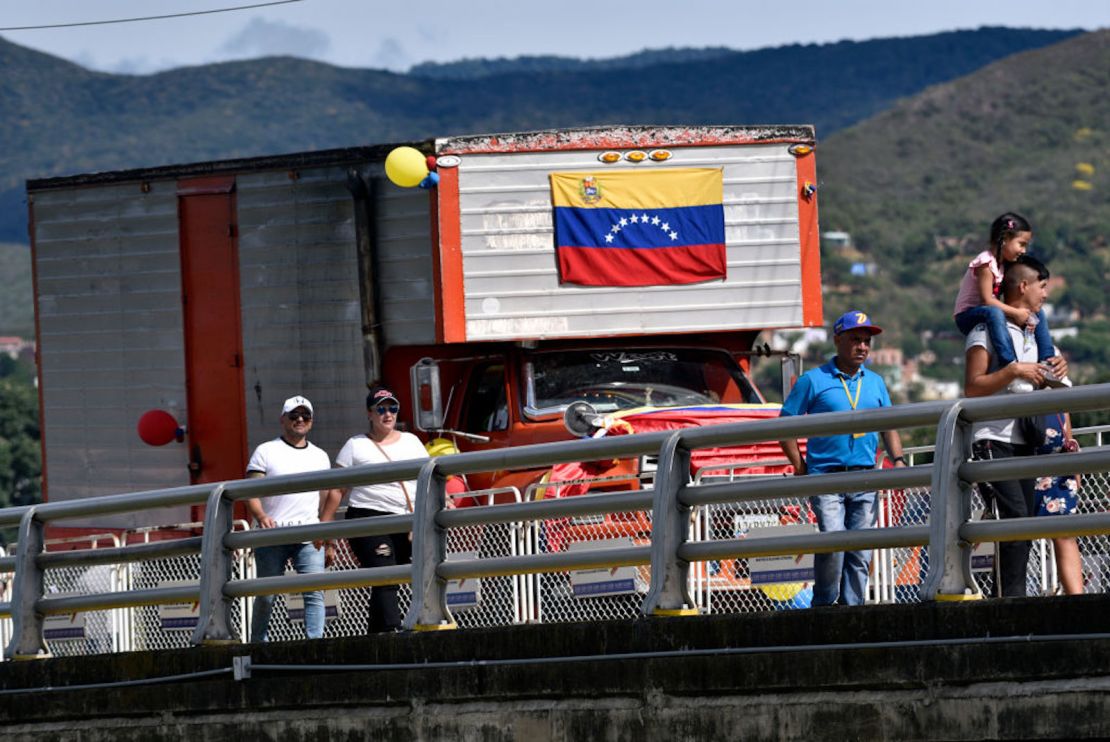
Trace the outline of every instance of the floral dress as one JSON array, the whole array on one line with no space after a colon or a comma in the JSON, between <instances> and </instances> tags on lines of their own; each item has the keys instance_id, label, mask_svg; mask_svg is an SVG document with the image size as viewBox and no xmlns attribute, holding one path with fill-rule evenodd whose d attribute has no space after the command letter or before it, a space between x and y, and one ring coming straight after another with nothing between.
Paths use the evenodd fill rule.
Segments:
<instances>
[{"instance_id":1,"label":"floral dress","mask_svg":"<svg viewBox=\"0 0 1110 742\"><path fill-rule=\"evenodd\" d=\"M1036 478L1035 484L1036 498L1036 516L1074 514L1077 509L1078 475L1064 475L1062 476L1044 476ZM1062 415L1052 415L1048 417L1050 424L1046 425L1044 439L1036 448L1037 455L1079 450L1074 439L1066 439Z\"/></svg>"}]
</instances>

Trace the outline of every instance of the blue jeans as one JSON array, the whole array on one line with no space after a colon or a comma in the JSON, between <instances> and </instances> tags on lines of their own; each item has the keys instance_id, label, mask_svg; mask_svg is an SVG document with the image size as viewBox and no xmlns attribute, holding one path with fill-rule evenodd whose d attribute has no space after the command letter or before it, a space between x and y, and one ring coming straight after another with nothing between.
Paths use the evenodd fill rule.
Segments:
<instances>
[{"instance_id":1,"label":"blue jeans","mask_svg":"<svg viewBox=\"0 0 1110 742\"><path fill-rule=\"evenodd\" d=\"M965 337L979 324L985 324L998 358L1000 368L1017 360L1011 337L1007 328L1007 321L1002 310L992 306L981 305L964 311L955 316L956 325ZM1038 352L1038 361L1043 361L1055 355L1053 344L1043 310L1037 313L1038 320L1035 330Z\"/></svg>"},{"instance_id":2,"label":"blue jeans","mask_svg":"<svg viewBox=\"0 0 1110 742\"><path fill-rule=\"evenodd\" d=\"M812 606L832 605L838 603L842 605L862 605L865 599L871 555L871 550L814 554L815 579ZM820 495L809 498L820 530L826 532L874 528L876 521L876 493L872 492Z\"/></svg>"},{"instance_id":3,"label":"blue jeans","mask_svg":"<svg viewBox=\"0 0 1110 742\"><path fill-rule=\"evenodd\" d=\"M311 542L305 543L287 544L257 548L254 553L257 577L270 577L283 575L286 561L292 560L295 571L299 574L319 573L325 571L325 552L323 548L318 549ZM321 590L303 593L305 615L304 624L307 637L311 639L323 637L325 618L324 598ZM268 629L275 595L261 595L255 597L251 627L251 642L268 642Z\"/></svg>"}]
</instances>

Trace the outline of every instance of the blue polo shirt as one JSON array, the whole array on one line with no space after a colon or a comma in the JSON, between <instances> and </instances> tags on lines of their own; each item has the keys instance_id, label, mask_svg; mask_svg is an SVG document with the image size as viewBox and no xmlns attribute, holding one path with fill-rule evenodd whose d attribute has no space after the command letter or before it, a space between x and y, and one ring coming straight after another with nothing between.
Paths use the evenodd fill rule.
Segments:
<instances>
[{"instance_id":1,"label":"blue polo shirt","mask_svg":"<svg viewBox=\"0 0 1110 742\"><path fill-rule=\"evenodd\" d=\"M855 410L892 406L884 380L875 372L862 368L854 375L849 377L837 368L834 359L819 367L803 374L798 380L781 409L780 416L849 411L853 410L852 401L856 400ZM817 473L836 467L871 466L875 465L879 436L875 431L856 437L852 434L808 438L805 462L808 470Z\"/></svg>"}]
</instances>

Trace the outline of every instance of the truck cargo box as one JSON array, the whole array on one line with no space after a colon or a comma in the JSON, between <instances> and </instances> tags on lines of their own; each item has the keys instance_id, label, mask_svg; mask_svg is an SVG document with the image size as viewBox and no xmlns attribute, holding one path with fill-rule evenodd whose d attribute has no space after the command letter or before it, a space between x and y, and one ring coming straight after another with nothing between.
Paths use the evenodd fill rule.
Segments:
<instances>
[{"instance_id":1,"label":"truck cargo box","mask_svg":"<svg viewBox=\"0 0 1110 742\"><path fill-rule=\"evenodd\" d=\"M281 400L296 393L310 397L318 411L313 440L333 455L348 436L366 427L363 400L367 381L382 374L380 357L386 347L627 336L798 327L821 323L813 129L806 127L622 127L444 138L412 145L437 158L438 188L401 189L387 181L382 167L390 145L33 180L28 187L34 270L44 457L44 489L51 501L241 477L251 448L277 434ZM639 286L587 286L564 280L556 254L551 176L566 172L584 180L616 172L667 173L672 169L719 170L725 268L723 278L697 283ZM183 441L154 449L138 439L136 420L152 408L170 412L186 429ZM143 517L99 525L146 525ZM196 513L173 513L184 522Z\"/></svg>"}]
</instances>

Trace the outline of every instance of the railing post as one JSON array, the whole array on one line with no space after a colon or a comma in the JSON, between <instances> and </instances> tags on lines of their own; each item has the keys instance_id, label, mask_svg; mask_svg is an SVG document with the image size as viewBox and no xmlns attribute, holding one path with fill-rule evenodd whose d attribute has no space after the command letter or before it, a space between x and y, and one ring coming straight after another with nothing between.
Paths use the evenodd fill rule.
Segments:
<instances>
[{"instance_id":1,"label":"railing post","mask_svg":"<svg viewBox=\"0 0 1110 742\"><path fill-rule=\"evenodd\" d=\"M681 431L677 431L668 438L661 447L654 487L651 556L651 584L641 609L643 615L666 616L681 616L698 614L688 588L689 564L678 557L678 550L689 538L691 509L680 502L678 494L689 481L691 453L683 444Z\"/></svg>"},{"instance_id":2,"label":"railing post","mask_svg":"<svg viewBox=\"0 0 1110 742\"><path fill-rule=\"evenodd\" d=\"M971 425L961 417L962 403L957 401L946 412L938 425L931 488L929 559L929 571L921 590L922 600L959 601L982 599L982 595L971 571L972 545L959 539L958 533L961 526L970 519L971 485L959 478L959 468L969 457L971 446Z\"/></svg>"},{"instance_id":3,"label":"railing post","mask_svg":"<svg viewBox=\"0 0 1110 742\"><path fill-rule=\"evenodd\" d=\"M52 657L44 639L44 616L35 610L35 603L44 596L44 576L36 561L37 556L45 550L44 523L36 519L36 508L30 507L23 515L19 526L18 547L13 585L11 612L13 624L12 638L5 650L5 656L12 660L27 660Z\"/></svg>"},{"instance_id":4,"label":"railing post","mask_svg":"<svg viewBox=\"0 0 1110 742\"><path fill-rule=\"evenodd\" d=\"M232 630L232 599L226 596L224 590L232 575L233 553L224 546L224 537L231 532L233 520L233 503L223 498L225 483L220 483L211 491L207 502L202 537L200 572L200 603L198 623L192 638L193 645L229 644L239 642Z\"/></svg>"},{"instance_id":5,"label":"railing post","mask_svg":"<svg viewBox=\"0 0 1110 742\"><path fill-rule=\"evenodd\" d=\"M420 631L448 630L458 628L446 604L446 581L438 576L438 567L446 560L446 532L436 524L436 515L444 509L446 498L446 479L437 471L438 459L428 459L422 468L418 478L413 517L413 528L412 601L403 623L404 629Z\"/></svg>"}]
</instances>

